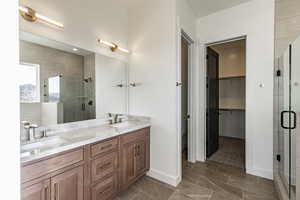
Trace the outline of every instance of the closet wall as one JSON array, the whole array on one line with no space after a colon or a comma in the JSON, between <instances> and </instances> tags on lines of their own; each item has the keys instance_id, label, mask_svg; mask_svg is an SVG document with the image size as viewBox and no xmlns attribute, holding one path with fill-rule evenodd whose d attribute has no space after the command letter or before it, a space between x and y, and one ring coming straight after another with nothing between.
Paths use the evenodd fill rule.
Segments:
<instances>
[{"instance_id":1,"label":"closet wall","mask_svg":"<svg viewBox=\"0 0 300 200\"><path fill-rule=\"evenodd\" d=\"M244 139L245 137L245 73L246 69L245 62L246 53L245 51L246 47L245 40L236 41L212 46L213 49L219 53L219 109L220 107L219 114L220 112L219 121L219 135L229 137Z\"/></svg>"}]
</instances>

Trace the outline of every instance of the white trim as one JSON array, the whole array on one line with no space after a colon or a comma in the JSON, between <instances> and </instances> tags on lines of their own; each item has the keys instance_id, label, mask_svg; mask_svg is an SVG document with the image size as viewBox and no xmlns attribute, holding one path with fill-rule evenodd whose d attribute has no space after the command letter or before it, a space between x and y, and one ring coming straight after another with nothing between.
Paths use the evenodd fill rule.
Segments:
<instances>
[{"instance_id":1,"label":"white trim","mask_svg":"<svg viewBox=\"0 0 300 200\"><path fill-rule=\"evenodd\" d=\"M194 125L195 127L195 116L194 111L195 111L194 107L195 107L193 96L194 92L194 80L192 70L193 70L194 62L194 42L182 28L181 30L181 37L179 38L184 38L188 43L188 57L189 55L188 62L188 112L190 116L190 120L188 122L188 150L188 161L194 163L196 162L196 153L195 155L196 150L195 135L196 135L194 129L195 131ZM181 61L179 64L180 70L181 68ZM180 56L181 58L181 53Z\"/></svg>"},{"instance_id":2,"label":"white trim","mask_svg":"<svg viewBox=\"0 0 300 200\"><path fill-rule=\"evenodd\" d=\"M147 174L147 176L151 177L152 178L156 179L162 182L166 183L175 187L181 182L181 176L175 177L167 174L158 170L152 169L151 168Z\"/></svg>"},{"instance_id":3,"label":"white trim","mask_svg":"<svg viewBox=\"0 0 300 200\"><path fill-rule=\"evenodd\" d=\"M178 86L176 89L176 120L177 146L177 173L180 178L179 177L180 181L182 177L182 151L181 153L182 145L181 126L181 88L180 90ZM176 47L176 51L177 55L176 56L177 60L176 67L176 81L179 82L181 81L181 34L180 21L180 17L177 17L176 22L176 38L177 42Z\"/></svg>"},{"instance_id":4,"label":"white trim","mask_svg":"<svg viewBox=\"0 0 300 200\"><path fill-rule=\"evenodd\" d=\"M247 168L246 173L249 174L256 176L262 177L268 179L273 180L273 171L269 170L271 171L267 170L258 168L251 168L253 169L248 169Z\"/></svg>"},{"instance_id":5,"label":"white trim","mask_svg":"<svg viewBox=\"0 0 300 200\"><path fill-rule=\"evenodd\" d=\"M189 43L189 108L190 120L188 130L189 130L188 137L189 137L188 142L188 160L191 162L196 162L196 134L197 118L196 112L197 104L197 100L193 101L193 95L198 93L193 89L196 84L198 84L192 77L193 72L197 70L195 66L195 58L196 60L195 47L196 47L195 43L187 33L181 28L180 23L180 17L177 17L176 30L176 34L177 46L176 50L177 54L176 65L176 81L181 83L181 37L184 37ZM181 88L177 86L176 91L176 120L177 128L176 126L177 132L177 161L178 177L176 179L181 181L182 173L182 147L181 124Z\"/></svg>"}]
</instances>

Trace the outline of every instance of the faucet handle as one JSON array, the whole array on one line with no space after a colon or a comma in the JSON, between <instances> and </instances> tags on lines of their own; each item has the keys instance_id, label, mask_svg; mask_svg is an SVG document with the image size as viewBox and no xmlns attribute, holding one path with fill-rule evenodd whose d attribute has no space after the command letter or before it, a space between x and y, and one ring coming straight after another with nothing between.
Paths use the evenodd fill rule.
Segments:
<instances>
[{"instance_id":1,"label":"faucet handle","mask_svg":"<svg viewBox=\"0 0 300 200\"><path fill-rule=\"evenodd\" d=\"M25 128L26 125L27 126L31 125L30 124L30 122L28 121L21 121L21 122Z\"/></svg>"},{"instance_id":2,"label":"faucet handle","mask_svg":"<svg viewBox=\"0 0 300 200\"><path fill-rule=\"evenodd\" d=\"M31 123L30 128L35 128L33 129L38 128L38 125L36 124L32 124Z\"/></svg>"}]
</instances>

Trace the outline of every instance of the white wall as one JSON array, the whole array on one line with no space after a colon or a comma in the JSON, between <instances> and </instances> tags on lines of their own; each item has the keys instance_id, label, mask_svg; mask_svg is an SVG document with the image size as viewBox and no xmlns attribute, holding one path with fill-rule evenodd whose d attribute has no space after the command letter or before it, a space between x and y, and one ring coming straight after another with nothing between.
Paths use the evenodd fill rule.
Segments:
<instances>
[{"instance_id":1,"label":"white wall","mask_svg":"<svg viewBox=\"0 0 300 200\"><path fill-rule=\"evenodd\" d=\"M118 60L107 57L102 55L96 54L95 57L95 78L96 84L95 82L96 104L96 118L102 118L109 113L127 113L127 103L126 94L127 90L126 86L127 82L126 75L126 63ZM124 87L116 87L121 83Z\"/></svg>"},{"instance_id":2,"label":"white wall","mask_svg":"<svg viewBox=\"0 0 300 200\"><path fill-rule=\"evenodd\" d=\"M196 40L196 21L197 19L195 14L186 0L176 0L176 14L179 19L180 28L184 30L191 38L191 39Z\"/></svg>"},{"instance_id":3,"label":"white wall","mask_svg":"<svg viewBox=\"0 0 300 200\"><path fill-rule=\"evenodd\" d=\"M31 123L36 124L40 126L41 124L41 103L21 103L20 106L20 120L23 121L29 121Z\"/></svg>"},{"instance_id":4,"label":"white wall","mask_svg":"<svg viewBox=\"0 0 300 200\"><path fill-rule=\"evenodd\" d=\"M106 48L98 46L96 42L98 38L113 42L126 48L128 40L128 24L127 1L121 0L92 0L83 1L65 0L20 0L20 5L29 6L36 10L40 13L64 24L65 28L61 30L39 23L30 23L20 18L20 29L24 31L36 34L51 39L79 47L91 51L116 57L122 59L125 57L112 52Z\"/></svg>"},{"instance_id":5,"label":"white wall","mask_svg":"<svg viewBox=\"0 0 300 200\"><path fill-rule=\"evenodd\" d=\"M0 120L2 125L2 133L5 134L5 139L3 138L0 143L0 154L2 159L5 160L6 164L0 166L0 176L3 181L0 182L0 188L6 188L1 190L1 197L7 199L16 200L20 200L20 148L19 141L20 143L19 120L19 105L18 80L16 75L17 71L18 55L18 25L17 16L18 14L17 9L18 1L12 0L5 3L6 8L3 12L6 17L0 19L0 24L4 27L1 33L0 41L3 48L0 49L1 59L1 65L2 63L1 72L2 76L0 80L0 90L4 92L6 98L0 98L0 105L1 111Z\"/></svg>"},{"instance_id":6,"label":"white wall","mask_svg":"<svg viewBox=\"0 0 300 200\"><path fill-rule=\"evenodd\" d=\"M131 82L136 82L140 86L130 89L130 105L129 110L131 114L150 116L152 125L151 132L151 137L150 170L149 175L160 180L175 186L180 181L178 161L179 159L178 144L178 138L176 126L176 44L176 9L175 0L151 0L130 0L129 21L129 40L130 48L133 52L129 59L130 69L129 77Z\"/></svg>"},{"instance_id":7,"label":"white wall","mask_svg":"<svg viewBox=\"0 0 300 200\"><path fill-rule=\"evenodd\" d=\"M273 85L274 39L274 0L268 0L263 1L259 0L253 0L249 2L199 19L197 26L197 36L199 41L200 61L202 71L200 92L201 90L203 97L201 102L200 113L205 112L205 58L205 44L246 35L247 36L246 71L246 143L246 169L247 173L261 176L269 178L273 178L273 136ZM202 133L199 140L202 145L199 149L199 159L201 160L205 155L205 118L203 114L201 120L201 125ZM263 88L258 86L263 83Z\"/></svg>"},{"instance_id":8,"label":"white wall","mask_svg":"<svg viewBox=\"0 0 300 200\"><path fill-rule=\"evenodd\" d=\"M63 103L42 103L40 104L41 108L41 124L42 126L53 125L61 123L63 123Z\"/></svg>"}]
</instances>

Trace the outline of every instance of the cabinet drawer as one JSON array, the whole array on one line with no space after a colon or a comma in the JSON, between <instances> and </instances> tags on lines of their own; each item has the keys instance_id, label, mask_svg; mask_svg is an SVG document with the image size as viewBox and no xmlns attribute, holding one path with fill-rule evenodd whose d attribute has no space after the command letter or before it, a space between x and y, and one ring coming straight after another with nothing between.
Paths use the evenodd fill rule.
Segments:
<instances>
[{"instance_id":1,"label":"cabinet drawer","mask_svg":"<svg viewBox=\"0 0 300 200\"><path fill-rule=\"evenodd\" d=\"M121 137L121 142L122 144L129 143L139 140L144 140L146 139L147 131L149 129L143 129L136 131L132 133L126 134L122 136Z\"/></svg>"},{"instance_id":2,"label":"cabinet drawer","mask_svg":"<svg viewBox=\"0 0 300 200\"><path fill-rule=\"evenodd\" d=\"M92 181L93 182L97 181L101 179L110 174L117 172L118 168L118 154L117 152L113 152L106 155L96 159L92 161L91 167Z\"/></svg>"},{"instance_id":3,"label":"cabinet drawer","mask_svg":"<svg viewBox=\"0 0 300 200\"><path fill-rule=\"evenodd\" d=\"M108 200L113 199L116 195L118 191L117 178L117 177L118 176L114 175L105 180L93 186L91 189L92 200Z\"/></svg>"},{"instance_id":4,"label":"cabinet drawer","mask_svg":"<svg viewBox=\"0 0 300 200\"><path fill-rule=\"evenodd\" d=\"M91 156L94 157L97 155L107 152L115 150L117 150L118 146L118 138L115 138L107 141L92 145L91 148Z\"/></svg>"},{"instance_id":5,"label":"cabinet drawer","mask_svg":"<svg viewBox=\"0 0 300 200\"><path fill-rule=\"evenodd\" d=\"M23 183L42 176L60 169L68 166L74 164L83 160L83 150L81 149L79 150L63 154L55 157L40 161L39 162L28 165L21 168L21 182Z\"/></svg>"}]
</instances>

